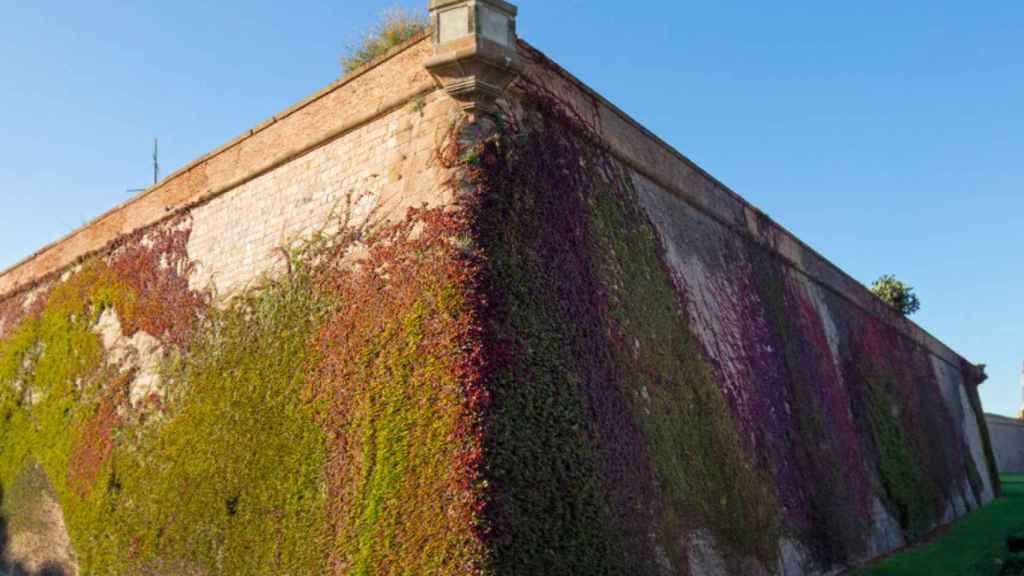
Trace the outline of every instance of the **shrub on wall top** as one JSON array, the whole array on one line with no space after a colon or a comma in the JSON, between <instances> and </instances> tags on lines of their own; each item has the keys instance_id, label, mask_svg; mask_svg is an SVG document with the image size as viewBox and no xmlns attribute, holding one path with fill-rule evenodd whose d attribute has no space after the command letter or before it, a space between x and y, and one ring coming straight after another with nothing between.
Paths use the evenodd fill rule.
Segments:
<instances>
[{"instance_id":1,"label":"shrub on wall top","mask_svg":"<svg viewBox=\"0 0 1024 576\"><path fill-rule=\"evenodd\" d=\"M383 55L393 48L426 31L430 26L429 18L425 15L412 12L402 8L392 8L383 13L378 23L356 44L348 48L347 54L342 56L341 61L343 72L347 74Z\"/></svg>"}]
</instances>

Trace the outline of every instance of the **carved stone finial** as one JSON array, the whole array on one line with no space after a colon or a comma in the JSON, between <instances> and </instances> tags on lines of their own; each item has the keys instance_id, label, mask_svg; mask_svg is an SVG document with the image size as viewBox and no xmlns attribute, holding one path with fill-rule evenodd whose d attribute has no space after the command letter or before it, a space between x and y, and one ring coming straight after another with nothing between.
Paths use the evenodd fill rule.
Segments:
<instances>
[{"instance_id":1,"label":"carved stone finial","mask_svg":"<svg viewBox=\"0 0 1024 576\"><path fill-rule=\"evenodd\" d=\"M469 113L495 112L495 100L500 98L517 75L518 65L516 26L517 7L502 0L430 0L430 13L433 26L434 53L425 66L438 80L449 94L461 103L463 109Z\"/></svg>"}]
</instances>

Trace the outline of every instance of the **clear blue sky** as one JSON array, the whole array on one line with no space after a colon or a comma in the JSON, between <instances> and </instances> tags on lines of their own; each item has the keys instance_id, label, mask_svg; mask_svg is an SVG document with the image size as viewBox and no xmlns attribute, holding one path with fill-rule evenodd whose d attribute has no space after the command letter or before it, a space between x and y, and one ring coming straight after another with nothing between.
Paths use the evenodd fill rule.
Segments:
<instances>
[{"instance_id":1,"label":"clear blue sky","mask_svg":"<svg viewBox=\"0 0 1024 576\"><path fill-rule=\"evenodd\" d=\"M990 380L981 388L987 410L1014 415L1021 403L1017 372L1024 355L1024 158L1024 1L996 0L978 3L942 0L834 2L795 0L786 2L646 0L626 3L608 0L520 0L522 35L864 283L890 271L915 285L925 307L915 319L966 357L989 365ZM340 51L388 4L387 0L163 2L24 2L0 0L0 265L3 269L128 197L124 189L148 184L151 137L159 135L164 174L221 144L335 79ZM427 0L400 2L424 8Z\"/></svg>"}]
</instances>

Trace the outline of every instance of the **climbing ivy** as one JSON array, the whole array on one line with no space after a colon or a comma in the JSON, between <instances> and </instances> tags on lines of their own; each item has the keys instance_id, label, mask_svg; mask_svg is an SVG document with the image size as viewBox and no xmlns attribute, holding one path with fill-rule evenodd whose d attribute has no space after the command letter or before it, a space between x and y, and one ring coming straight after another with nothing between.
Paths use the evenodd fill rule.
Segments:
<instances>
[{"instance_id":1,"label":"climbing ivy","mask_svg":"<svg viewBox=\"0 0 1024 576\"><path fill-rule=\"evenodd\" d=\"M828 349L828 344L819 327L820 323L802 288L788 277L784 268L763 248L750 246L750 259L760 302L773 330L768 344L778 349L783 369L774 385L782 389L788 401L791 420L787 429L787 439L800 483L802 502L794 528L803 542L825 566L844 565L858 558L865 550L869 518L863 517L866 506L853 483L866 483L866 477L858 454L850 450L856 441L847 425L846 404L836 370L830 360L822 361L821 350Z\"/></svg>"},{"instance_id":2,"label":"climbing ivy","mask_svg":"<svg viewBox=\"0 0 1024 576\"><path fill-rule=\"evenodd\" d=\"M868 380L870 400L870 422L873 439L878 452L879 472L886 494L896 509L900 523L914 539L919 538L931 528L935 520L935 513L933 504L935 487L931 480L924 475L917 455L913 453L899 418L899 409L886 389L892 384L876 378Z\"/></svg>"},{"instance_id":3,"label":"climbing ivy","mask_svg":"<svg viewBox=\"0 0 1024 576\"><path fill-rule=\"evenodd\" d=\"M18 486L18 478L37 467L46 475L61 505L82 574L259 573L276 566L283 573L316 573L324 567L323 547L315 544L324 535L324 433L317 422L313 405L303 399L308 367L315 359L311 338L327 307L304 279L295 276L270 284L222 311L206 309L188 355L172 354L163 368L167 401L131 406L127 385L135 373L107 363L97 325L102 314L117 310L124 326L145 325L155 317L170 318L162 308L139 306L144 300L131 288L130 275L122 275L104 261L94 258L50 290L40 313L24 320L0 346L0 485L7 489ZM5 511L19 510L19 491L6 490ZM10 528L18 530L17 512Z\"/></svg>"},{"instance_id":4,"label":"climbing ivy","mask_svg":"<svg viewBox=\"0 0 1024 576\"><path fill-rule=\"evenodd\" d=\"M484 567L484 554L477 525L481 487L476 474L479 461L479 367L477 297L473 289L476 266L472 252L459 247L466 223L457 213L442 209L414 209L404 221L365 235L366 257L353 266L346 265L347 245L336 246L322 253L317 288L334 299L339 307L318 331L315 344L323 358L309 384L313 400L322 407L320 421L331 437L327 467L330 565L336 573L359 575L418 574L478 574Z\"/></svg>"},{"instance_id":5,"label":"climbing ivy","mask_svg":"<svg viewBox=\"0 0 1024 576\"><path fill-rule=\"evenodd\" d=\"M776 569L781 541L797 541L825 569L857 560L865 550L876 494L914 540L932 528L968 484L979 498L986 484L950 415L929 358L901 335L835 298L818 298L770 251L746 239L724 248L736 301L715 302L738 312L737 358L714 358L692 318L696 295L685 288L637 189L637 176L604 148L597 128L560 94L524 75L502 114L456 125L438 160L450 173L447 207L416 207L403 218L353 229L344 218L338 232L283 251L288 269L214 308L210 294L191 289L187 216L126 237L109 251L0 306L0 494L10 530L28 530L41 490L59 501L82 574L279 574L515 576L521 574L654 575L689 572L696 550L716 552L732 574ZM160 343L158 375L111 343L150 339ZM739 392L721 375L732 361L760 380ZM138 379L156 376L161 384L140 394ZM533 65L550 68L539 55L527 53ZM968 389L973 409L980 414L976 390Z\"/></svg>"},{"instance_id":6,"label":"climbing ivy","mask_svg":"<svg viewBox=\"0 0 1024 576\"><path fill-rule=\"evenodd\" d=\"M92 538L112 545L78 551L83 565L101 573L117 565L124 574L151 571L168 574L178 569L220 574L273 573L317 573L323 571L325 433L317 424L315 406L303 398L308 368L315 364L315 350L311 345L312 334L327 310L327 303L314 295L305 278L294 276L266 286L224 310L210 310L186 355L170 357L163 370L169 393L162 414L124 430L102 496L111 516L100 525L90 527Z\"/></svg>"},{"instance_id":7,"label":"climbing ivy","mask_svg":"<svg viewBox=\"0 0 1024 576\"><path fill-rule=\"evenodd\" d=\"M744 453L728 407L687 324L680 297L663 262L658 238L639 208L630 179L594 141L594 133L572 109L541 86L521 81L523 109L508 111L487 143L456 153L469 165L480 203L474 220L480 248L486 259L485 282L491 377L487 380L494 406L485 419L486 476L491 492L485 514L496 570L501 574L562 573L613 574L658 574L658 550L680 570L688 566L688 539L695 530L706 529L729 561L754 559L773 567L780 533L771 481Z\"/></svg>"}]
</instances>

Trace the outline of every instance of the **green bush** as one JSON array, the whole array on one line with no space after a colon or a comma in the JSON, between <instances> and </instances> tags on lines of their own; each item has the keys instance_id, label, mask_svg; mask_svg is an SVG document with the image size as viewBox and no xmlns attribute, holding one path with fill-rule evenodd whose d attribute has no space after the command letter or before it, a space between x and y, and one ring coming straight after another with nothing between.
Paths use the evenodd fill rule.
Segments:
<instances>
[{"instance_id":1,"label":"green bush","mask_svg":"<svg viewBox=\"0 0 1024 576\"><path fill-rule=\"evenodd\" d=\"M912 287L899 280L894 276L886 274L874 282L870 289L880 299L902 315L908 316L913 314L920 310L920 302Z\"/></svg>"}]
</instances>

